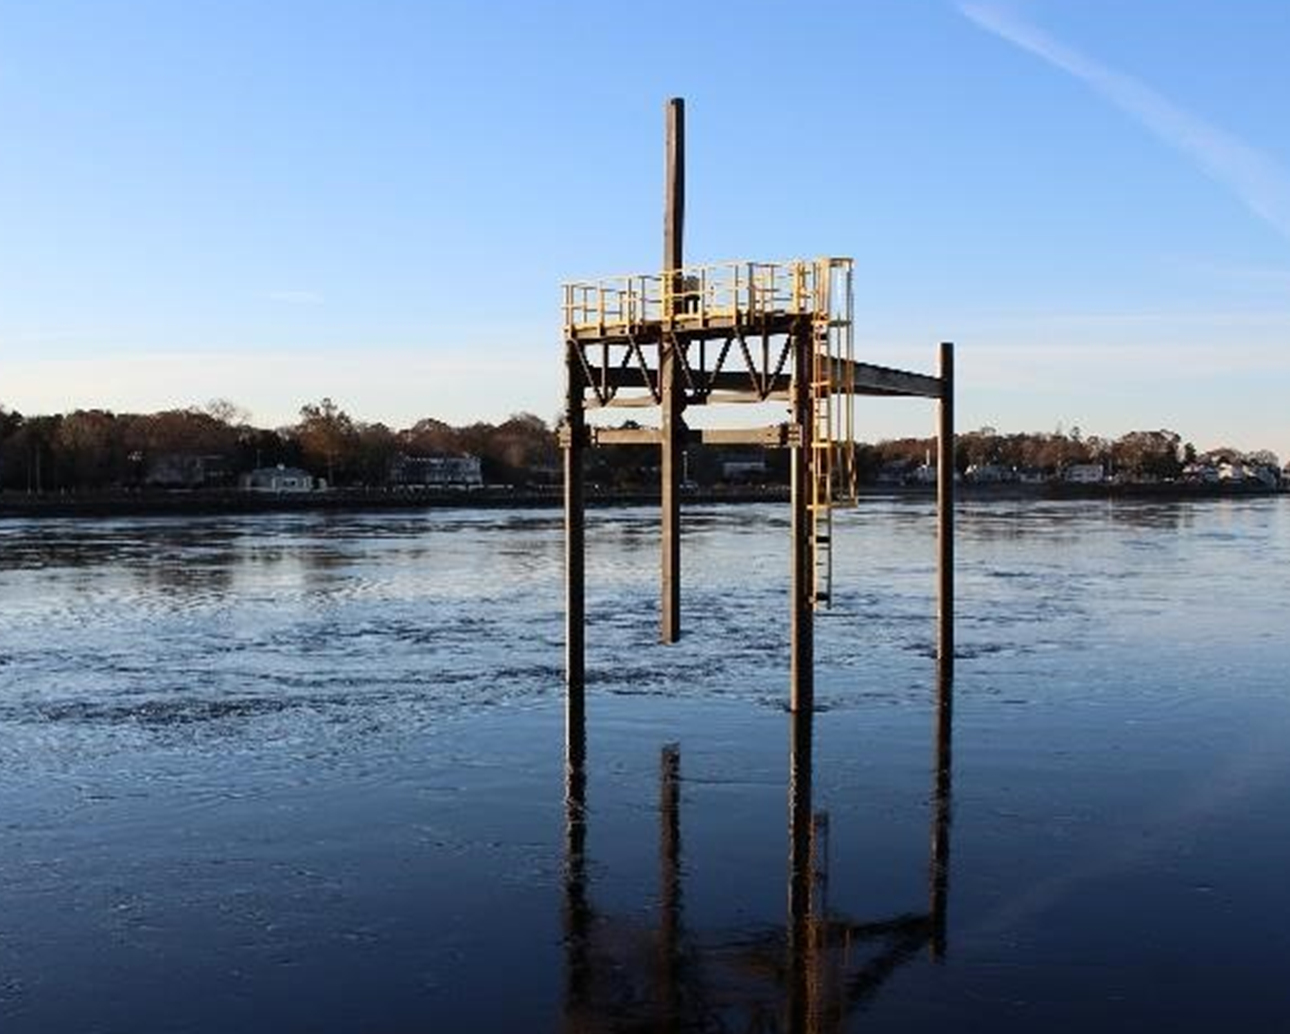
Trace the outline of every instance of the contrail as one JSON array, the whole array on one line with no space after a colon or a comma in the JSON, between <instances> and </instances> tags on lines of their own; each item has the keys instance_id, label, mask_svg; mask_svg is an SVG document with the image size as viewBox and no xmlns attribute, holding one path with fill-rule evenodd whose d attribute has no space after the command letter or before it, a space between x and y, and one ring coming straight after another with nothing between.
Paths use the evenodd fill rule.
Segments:
<instances>
[{"instance_id":1,"label":"contrail","mask_svg":"<svg viewBox=\"0 0 1290 1034\"><path fill-rule=\"evenodd\" d=\"M1082 81L1103 98L1132 116L1162 141L1190 158L1208 177L1230 189L1249 210L1290 239L1290 177L1273 160L1242 141L1182 109L1137 79L1101 64L1062 43L995 4L959 2L959 11L981 28L1037 56Z\"/></svg>"}]
</instances>

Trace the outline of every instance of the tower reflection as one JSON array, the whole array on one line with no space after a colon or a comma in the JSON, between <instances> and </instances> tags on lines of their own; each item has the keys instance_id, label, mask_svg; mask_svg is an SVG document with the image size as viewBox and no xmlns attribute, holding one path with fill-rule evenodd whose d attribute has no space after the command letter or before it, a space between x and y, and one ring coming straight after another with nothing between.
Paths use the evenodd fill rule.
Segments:
<instances>
[{"instance_id":1,"label":"tower reflection","mask_svg":"<svg viewBox=\"0 0 1290 1034\"><path fill-rule=\"evenodd\" d=\"M644 932L597 913L591 901L587 861L587 793L585 729L581 714L570 716L566 739L564 913L565 957L564 1030L574 1032L632 1029L703 1031L737 1030L815 1034L841 1030L850 1017L876 996L895 972L925 951L938 963L947 955L952 773L952 682L944 674L938 679L928 875L929 911L858 921L829 907L829 817L813 809L813 714L806 712L789 715L787 915L784 926L739 937L736 943L707 943L685 926L682 889L681 752L675 743L661 748L659 771L659 889L657 922Z\"/></svg>"}]
</instances>

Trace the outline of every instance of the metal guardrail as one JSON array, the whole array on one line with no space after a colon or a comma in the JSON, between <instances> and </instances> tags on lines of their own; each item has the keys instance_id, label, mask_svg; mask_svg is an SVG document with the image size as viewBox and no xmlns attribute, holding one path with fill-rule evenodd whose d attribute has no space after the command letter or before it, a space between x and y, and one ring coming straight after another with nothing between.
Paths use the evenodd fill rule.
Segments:
<instances>
[{"instance_id":1,"label":"metal guardrail","mask_svg":"<svg viewBox=\"0 0 1290 1034\"><path fill-rule=\"evenodd\" d=\"M667 321L701 325L716 321L752 323L774 314L821 314L830 308L829 275L837 263L850 260L824 259L777 262L737 261L667 270L657 274L636 274L565 283L563 313L567 332L622 332L644 324Z\"/></svg>"}]
</instances>

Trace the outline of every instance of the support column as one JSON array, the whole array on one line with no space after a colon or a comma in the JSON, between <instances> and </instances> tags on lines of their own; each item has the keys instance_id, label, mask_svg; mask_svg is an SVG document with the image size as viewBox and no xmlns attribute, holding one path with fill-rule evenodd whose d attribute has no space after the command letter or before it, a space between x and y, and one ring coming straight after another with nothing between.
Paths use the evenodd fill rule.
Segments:
<instances>
[{"instance_id":1,"label":"support column","mask_svg":"<svg viewBox=\"0 0 1290 1034\"><path fill-rule=\"evenodd\" d=\"M572 342L566 342L566 400L564 450L565 568L566 614L566 660L567 718L570 728L582 726L585 716L585 505L584 452L586 445L586 430L584 400L584 375Z\"/></svg>"},{"instance_id":2,"label":"support column","mask_svg":"<svg viewBox=\"0 0 1290 1034\"><path fill-rule=\"evenodd\" d=\"M661 433L661 611L660 638L663 643L675 643L680 635L680 499L682 455L685 435L683 420L684 395L675 340L665 339L660 345ZM667 103L666 116L664 245L663 268L665 274L674 274L670 289L674 297L684 288L679 271L683 264L684 183L684 100L672 97Z\"/></svg>"},{"instance_id":3,"label":"support column","mask_svg":"<svg viewBox=\"0 0 1290 1034\"><path fill-rule=\"evenodd\" d=\"M938 561L937 662L939 674L952 680L954 655L954 484L955 462L953 343L942 342L939 351L939 371L941 390L938 406L937 515Z\"/></svg>"},{"instance_id":4,"label":"support column","mask_svg":"<svg viewBox=\"0 0 1290 1034\"><path fill-rule=\"evenodd\" d=\"M803 321L793 333L793 373L790 391L792 416L797 441L791 452L791 535L792 539L790 637L790 671L791 685L790 708L794 713L812 711L814 698L813 605L813 569L811 495L811 482L815 452L812 447L813 425L812 412L811 360L812 339L810 323Z\"/></svg>"},{"instance_id":5,"label":"support column","mask_svg":"<svg viewBox=\"0 0 1290 1034\"><path fill-rule=\"evenodd\" d=\"M953 343L942 342L939 351L939 373L941 388L938 409L937 510L938 566L936 778L933 809L930 909L932 920L931 955L936 962L944 959L947 948L947 919L949 884L952 762L954 639L954 484L955 462Z\"/></svg>"}]
</instances>

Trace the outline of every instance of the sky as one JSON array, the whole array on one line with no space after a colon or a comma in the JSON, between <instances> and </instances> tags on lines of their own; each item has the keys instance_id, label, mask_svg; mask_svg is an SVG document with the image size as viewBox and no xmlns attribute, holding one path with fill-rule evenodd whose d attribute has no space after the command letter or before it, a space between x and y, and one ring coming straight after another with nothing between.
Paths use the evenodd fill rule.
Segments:
<instances>
[{"instance_id":1,"label":"sky","mask_svg":"<svg viewBox=\"0 0 1290 1034\"><path fill-rule=\"evenodd\" d=\"M302 405L328 395L356 418L403 427L426 415L458 424L528 411L554 420L562 399L561 282L660 266L664 102L680 95L687 101L687 262L848 255L856 260L856 354L866 361L933 373L937 341L956 342L959 428L1118 434L1170 427L1200 447L1270 448L1290 460L1290 11L1285 0L875 0L683 4L671 18L655 5L374 0L47 0L0 5L0 404L30 414L94 407L143 412L229 398L265 427L294 422ZM858 433L867 440L932 432L934 413L924 400L861 400Z\"/></svg>"}]
</instances>

